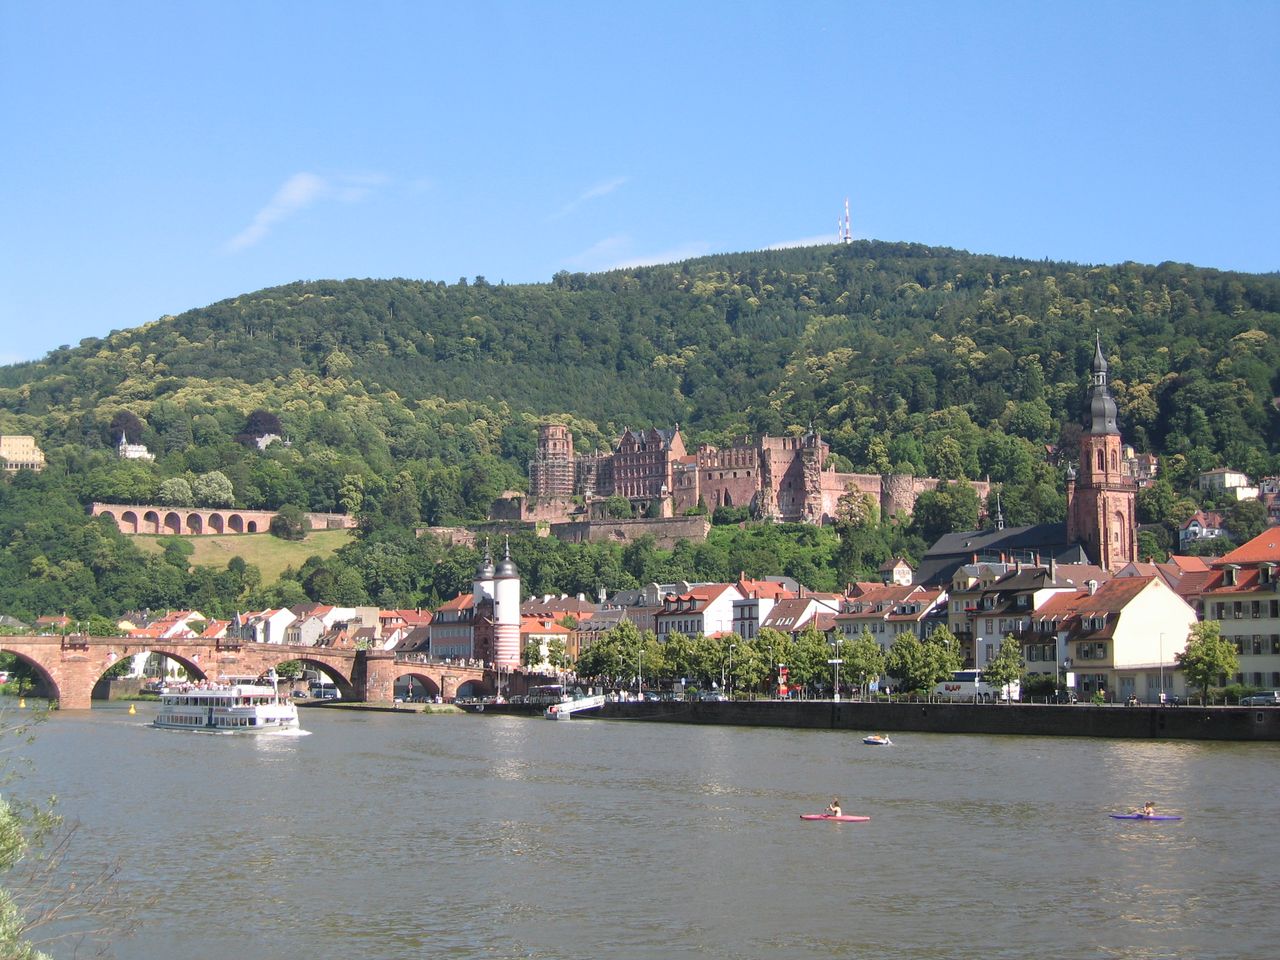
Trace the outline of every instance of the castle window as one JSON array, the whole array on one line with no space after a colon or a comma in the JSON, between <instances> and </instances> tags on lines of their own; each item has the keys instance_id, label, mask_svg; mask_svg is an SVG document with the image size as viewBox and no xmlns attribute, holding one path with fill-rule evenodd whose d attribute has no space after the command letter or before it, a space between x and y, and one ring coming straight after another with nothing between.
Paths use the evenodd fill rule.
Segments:
<instances>
[{"instance_id":1,"label":"castle window","mask_svg":"<svg viewBox=\"0 0 1280 960\"><path fill-rule=\"evenodd\" d=\"M1105 469L1105 455L1102 450L1098 450L1096 460L1097 469L1101 471Z\"/></svg>"}]
</instances>

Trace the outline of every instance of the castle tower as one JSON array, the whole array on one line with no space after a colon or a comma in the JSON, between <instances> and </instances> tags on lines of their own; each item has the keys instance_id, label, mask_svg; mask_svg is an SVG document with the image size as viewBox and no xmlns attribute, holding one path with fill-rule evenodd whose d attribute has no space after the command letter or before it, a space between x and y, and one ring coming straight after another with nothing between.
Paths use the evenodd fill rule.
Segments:
<instances>
[{"instance_id":1,"label":"castle tower","mask_svg":"<svg viewBox=\"0 0 1280 960\"><path fill-rule=\"evenodd\" d=\"M1081 438L1079 471L1069 471L1067 482L1067 540L1082 546L1090 559L1105 569L1114 570L1136 559L1136 484L1124 474L1121 437L1117 424L1115 403L1109 392L1107 364L1098 339L1095 350L1090 403L1090 420Z\"/></svg>"},{"instance_id":2,"label":"castle tower","mask_svg":"<svg viewBox=\"0 0 1280 960\"><path fill-rule=\"evenodd\" d=\"M508 538L503 561L499 562L494 572L494 635L493 660L496 667L511 668L519 666L520 659L521 597L521 588L518 569L511 559Z\"/></svg>"},{"instance_id":3,"label":"castle tower","mask_svg":"<svg viewBox=\"0 0 1280 960\"><path fill-rule=\"evenodd\" d=\"M572 434L566 426L559 424L545 424L539 427L536 457L529 462L530 492L532 496L541 498L556 497L567 498L574 494L575 462Z\"/></svg>"}]
</instances>

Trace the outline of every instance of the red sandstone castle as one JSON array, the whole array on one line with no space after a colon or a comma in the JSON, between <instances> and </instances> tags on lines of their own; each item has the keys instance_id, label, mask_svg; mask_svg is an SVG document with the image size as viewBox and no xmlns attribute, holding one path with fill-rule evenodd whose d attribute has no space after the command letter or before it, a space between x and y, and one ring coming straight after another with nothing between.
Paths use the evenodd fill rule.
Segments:
<instances>
[{"instance_id":1,"label":"red sandstone castle","mask_svg":"<svg viewBox=\"0 0 1280 960\"><path fill-rule=\"evenodd\" d=\"M694 454L688 454L678 426L673 429L626 430L610 454L575 455L572 434L564 425L550 424L540 427L537 456L529 463L530 495L539 500L620 496L640 505L658 502L662 515L679 515L702 504L709 510L733 506L749 507L755 516L782 522L829 523L836 517L840 499L851 493L865 494L879 507L882 516L911 513L919 493L936 488L938 479L898 475L840 473L827 467L830 448L813 429L801 436L744 438L724 449L702 444ZM979 498L986 499L989 483L974 482Z\"/></svg>"}]
</instances>

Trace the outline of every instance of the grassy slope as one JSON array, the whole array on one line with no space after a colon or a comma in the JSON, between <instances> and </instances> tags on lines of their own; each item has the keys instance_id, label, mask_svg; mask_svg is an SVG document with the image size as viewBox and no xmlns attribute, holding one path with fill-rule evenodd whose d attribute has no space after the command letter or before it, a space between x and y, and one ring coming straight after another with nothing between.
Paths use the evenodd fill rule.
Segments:
<instances>
[{"instance_id":1,"label":"grassy slope","mask_svg":"<svg viewBox=\"0 0 1280 960\"><path fill-rule=\"evenodd\" d=\"M182 537L194 546L191 564L224 568L230 559L238 555L261 571L263 585L271 585L287 566L298 567L309 557L315 555L327 557L349 541L352 532L343 530L313 531L303 541L295 542L282 540L269 534L214 535ZM139 534L132 539L141 549L159 553L166 537Z\"/></svg>"}]
</instances>

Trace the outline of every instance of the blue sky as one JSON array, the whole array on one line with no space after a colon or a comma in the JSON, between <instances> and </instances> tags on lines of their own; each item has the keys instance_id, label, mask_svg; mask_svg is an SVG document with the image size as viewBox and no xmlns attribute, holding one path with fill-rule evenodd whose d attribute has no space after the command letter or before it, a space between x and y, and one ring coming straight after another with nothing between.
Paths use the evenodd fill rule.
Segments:
<instances>
[{"instance_id":1,"label":"blue sky","mask_svg":"<svg viewBox=\"0 0 1280 960\"><path fill-rule=\"evenodd\" d=\"M586 271L781 245L833 241L846 195L855 236L952 246L979 252L1095 263L1177 261L1260 273L1280 268L1280 2L1016 3L807 2L561 3L97 2L0 2L0 109L4 125L0 219L0 363L36 358L53 348L294 279L366 277L543 282L559 270Z\"/></svg>"}]
</instances>

